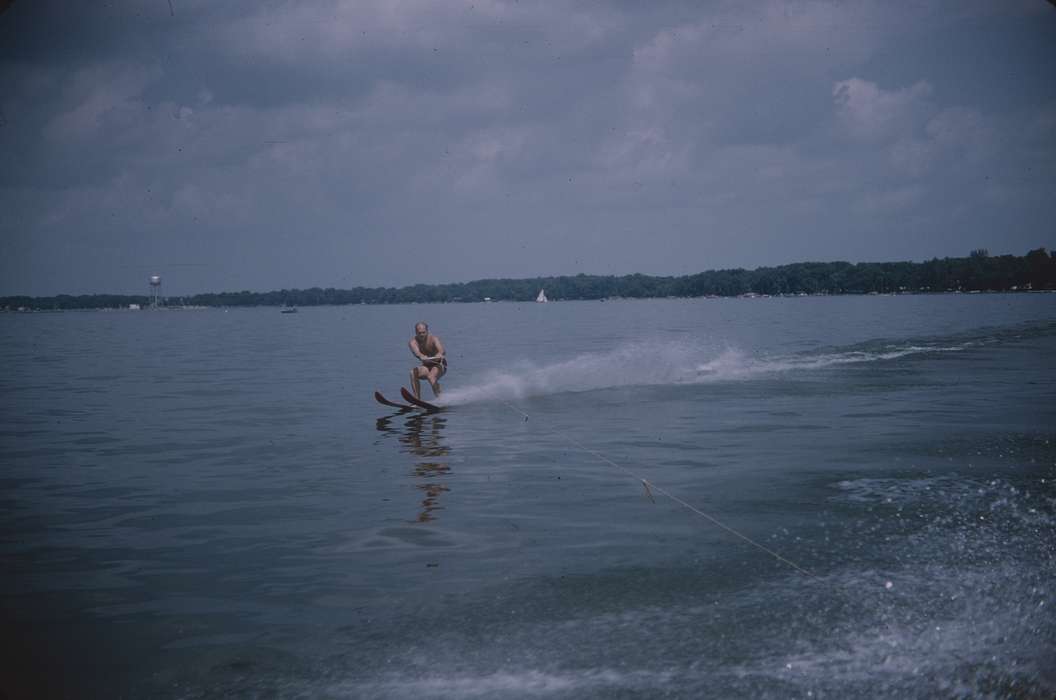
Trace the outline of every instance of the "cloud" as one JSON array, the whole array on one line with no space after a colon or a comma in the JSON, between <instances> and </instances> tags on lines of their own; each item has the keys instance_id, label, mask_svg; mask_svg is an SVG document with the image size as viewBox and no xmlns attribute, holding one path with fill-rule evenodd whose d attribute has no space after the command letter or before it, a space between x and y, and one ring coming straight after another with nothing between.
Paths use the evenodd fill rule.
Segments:
<instances>
[{"instance_id":1,"label":"cloud","mask_svg":"<svg viewBox=\"0 0 1056 700\"><path fill-rule=\"evenodd\" d=\"M144 90L162 76L162 70L156 66L143 66L126 63L106 63L81 70L68 79L64 88L65 101L73 103L71 107L55 116L44 126L43 133L46 138L59 141L84 139L96 136L101 130L119 130L133 124L144 111L144 106L140 98Z\"/></svg>"},{"instance_id":2,"label":"cloud","mask_svg":"<svg viewBox=\"0 0 1056 700\"><path fill-rule=\"evenodd\" d=\"M928 101L933 92L932 85L922 80L909 87L886 91L874 83L856 77L835 83L832 92L839 122L845 134L862 141L880 141L906 135L913 129L915 121L922 112L930 108Z\"/></svg>"},{"instance_id":3,"label":"cloud","mask_svg":"<svg viewBox=\"0 0 1056 700\"><path fill-rule=\"evenodd\" d=\"M601 41L621 25L618 13L592 11L572 2L522 3L516 0L454 0L440 4L429 0L326 0L322 2L262 6L247 16L235 18L213 29L214 39L238 54L297 65L365 56L373 52L406 52L429 55L442 63L451 54L509 48L515 37L526 43L542 41L557 52L578 52Z\"/></svg>"},{"instance_id":4,"label":"cloud","mask_svg":"<svg viewBox=\"0 0 1056 700\"><path fill-rule=\"evenodd\" d=\"M793 56L796 69L813 60L824 58L829 61L855 61L867 57L878 41L885 26L892 23L892 15L883 12L880 5L870 2L833 3L825 0L798 2L771 0L767 2L748 3L726 2L709 6L694 20L663 29L635 51L635 61L663 72L690 67L702 57L713 61L736 59L742 62L767 62L770 68L781 68L766 59L776 56Z\"/></svg>"},{"instance_id":5,"label":"cloud","mask_svg":"<svg viewBox=\"0 0 1056 700\"><path fill-rule=\"evenodd\" d=\"M866 79L856 77L833 84L834 140L847 140L856 145L854 153L856 167L848 169L848 181L854 189L848 200L853 210L868 216L914 213L918 224L938 225L935 208L943 206L950 216L962 216L965 204L956 200L963 192L975 189L987 177L984 172L999 171L996 128L980 110L962 106L940 107L934 100L934 91L929 81L923 78L910 85L887 90Z\"/></svg>"},{"instance_id":6,"label":"cloud","mask_svg":"<svg viewBox=\"0 0 1056 700\"><path fill-rule=\"evenodd\" d=\"M930 119L925 128L926 133L939 147L969 149L976 152L985 150L993 137L992 131L986 124L982 115L978 110L961 107L952 107L943 110Z\"/></svg>"},{"instance_id":7,"label":"cloud","mask_svg":"<svg viewBox=\"0 0 1056 700\"><path fill-rule=\"evenodd\" d=\"M900 140L891 145L889 152L889 161L895 171L914 178L920 177L928 173L933 166L936 154L935 144L931 140L908 137Z\"/></svg>"},{"instance_id":8,"label":"cloud","mask_svg":"<svg viewBox=\"0 0 1056 700\"><path fill-rule=\"evenodd\" d=\"M927 189L919 185L908 185L885 190L866 191L857 203L861 210L871 215L888 215L910 209L916 206L927 194Z\"/></svg>"},{"instance_id":9,"label":"cloud","mask_svg":"<svg viewBox=\"0 0 1056 700\"><path fill-rule=\"evenodd\" d=\"M941 229L955 208L977 212L984 192L1001 193L1001 211L1026 232L1052 208L1043 195L1053 179L1056 109L1035 54L1016 54L1026 23L1021 8L977 1L920 3L908 9L870 0L774 0L693 4L387 0L265 1L252 6L188 0L145 8L132 0L117 0L95 8L31 4L38 24L0 28L0 79L9 87L0 98L0 147L11 163L0 175L0 201L9 215L2 235L46 259L66 238L148 254L151 246L215 248L251 277L245 285L265 289L291 257L303 261L303 278L282 277L284 284L397 283L418 281L417 271L391 261L426 241L437 248L431 273L461 280L473 274L544 274L582 271L693 270L702 250L714 265L776 263L809 253L820 258L883 250L884 212ZM42 279L14 257L0 271L7 286L22 290ZM963 68L985 37L993 51L994 75ZM999 74L1023 81L1016 106L986 81ZM58 51L51 40L56 28L75 27ZM984 226L965 214L966 229ZM920 241L937 240L921 227Z\"/></svg>"},{"instance_id":10,"label":"cloud","mask_svg":"<svg viewBox=\"0 0 1056 700\"><path fill-rule=\"evenodd\" d=\"M540 146L541 134L529 127L490 127L471 132L458 141L445 147L442 157L423 168L413 179L411 185L416 192L442 195L445 191L463 197L480 198L492 197L510 188L516 180L514 173L525 168L518 163L523 159L533 159Z\"/></svg>"},{"instance_id":11,"label":"cloud","mask_svg":"<svg viewBox=\"0 0 1056 700\"><path fill-rule=\"evenodd\" d=\"M700 167L710 149L731 143L784 145L807 139L830 113L831 66L864 61L877 46L893 15L874 2L772 2L708 4L690 20L662 27L635 43L625 87L626 132L661 130L678 149L693 153Z\"/></svg>"},{"instance_id":12,"label":"cloud","mask_svg":"<svg viewBox=\"0 0 1056 700\"><path fill-rule=\"evenodd\" d=\"M445 92L429 87L416 89L390 81L379 81L358 107L353 110L358 123L386 129L413 128L425 125L441 125L463 119L497 118L512 107L514 98L512 90L507 84L498 80L490 80L453 87Z\"/></svg>"},{"instance_id":13,"label":"cloud","mask_svg":"<svg viewBox=\"0 0 1056 700\"><path fill-rule=\"evenodd\" d=\"M963 174L965 170L979 167L994 155L998 146L996 130L978 110L961 107L951 107L939 111L929 118L922 118L920 131L924 135L901 138L888 148L889 160L895 171L912 178L919 178L934 172L939 166L948 171L956 168Z\"/></svg>"}]
</instances>

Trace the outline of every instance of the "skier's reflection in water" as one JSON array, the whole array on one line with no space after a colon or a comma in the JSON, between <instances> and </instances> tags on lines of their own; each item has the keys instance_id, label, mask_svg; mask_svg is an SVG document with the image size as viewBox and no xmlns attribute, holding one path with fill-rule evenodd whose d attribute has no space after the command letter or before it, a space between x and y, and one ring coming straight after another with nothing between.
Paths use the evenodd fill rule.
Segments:
<instances>
[{"instance_id":1,"label":"skier's reflection in water","mask_svg":"<svg viewBox=\"0 0 1056 700\"><path fill-rule=\"evenodd\" d=\"M402 429L392 425L393 417L381 418L377 420L377 429L382 432L395 434L403 446L403 450L418 458L414 465L413 473L416 478L416 487L422 491L424 495L416 521L424 523L436 519L435 511L443 509L438 503L440 495L450 489L441 481L451 471L447 459L450 449L442 440L442 434L446 421L442 416L431 414L414 414L404 419Z\"/></svg>"}]
</instances>

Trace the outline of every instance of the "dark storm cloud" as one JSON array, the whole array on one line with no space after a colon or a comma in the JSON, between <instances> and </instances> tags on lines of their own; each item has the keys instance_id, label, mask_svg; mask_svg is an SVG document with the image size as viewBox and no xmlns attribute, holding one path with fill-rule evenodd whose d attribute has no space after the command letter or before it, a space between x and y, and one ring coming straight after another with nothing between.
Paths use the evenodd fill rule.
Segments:
<instances>
[{"instance_id":1,"label":"dark storm cloud","mask_svg":"<svg viewBox=\"0 0 1056 700\"><path fill-rule=\"evenodd\" d=\"M248 5L177 0L101 4L17 3L0 18L0 145L10 166L0 176L4 257L1 294L136 290L143 270L173 271L170 290L373 285L580 272L673 274L731 265L757 266L806 259L891 259L963 254L975 246L1016 253L1052 242L1056 93L1046 76L1053 57L1056 11L1041 3L923 3L911 9L879 3L798 2L685 4L464 2L267 2Z\"/></svg>"}]
</instances>

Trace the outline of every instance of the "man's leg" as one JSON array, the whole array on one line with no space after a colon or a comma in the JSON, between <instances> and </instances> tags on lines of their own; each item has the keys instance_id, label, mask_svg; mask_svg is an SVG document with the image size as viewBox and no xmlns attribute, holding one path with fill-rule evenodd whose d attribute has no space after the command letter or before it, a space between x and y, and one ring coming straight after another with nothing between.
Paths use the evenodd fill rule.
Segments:
<instances>
[{"instance_id":1,"label":"man's leg","mask_svg":"<svg viewBox=\"0 0 1056 700\"><path fill-rule=\"evenodd\" d=\"M421 394L419 379L420 379L419 370L420 368L416 367L411 370L411 386L412 392L416 398L421 399L420 393Z\"/></svg>"},{"instance_id":2,"label":"man's leg","mask_svg":"<svg viewBox=\"0 0 1056 700\"><path fill-rule=\"evenodd\" d=\"M439 396L441 392L440 386L438 381L440 374L440 369L434 366L428 370L427 377L433 391L435 397Z\"/></svg>"}]
</instances>

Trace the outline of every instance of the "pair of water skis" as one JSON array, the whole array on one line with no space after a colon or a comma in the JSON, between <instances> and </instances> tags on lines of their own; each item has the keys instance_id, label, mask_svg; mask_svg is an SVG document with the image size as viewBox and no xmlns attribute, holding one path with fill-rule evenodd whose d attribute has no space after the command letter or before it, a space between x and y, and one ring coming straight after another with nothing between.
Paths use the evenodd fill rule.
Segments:
<instances>
[{"instance_id":1,"label":"pair of water skis","mask_svg":"<svg viewBox=\"0 0 1056 700\"><path fill-rule=\"evenodd\" d=\"M379 403L388 406L405 410L422 409L428 411L438 411L443 410L443 407L430 403L415 397L412 393L405 388L401 386L401 394L404 400L408 402L407 404L391 401L384 396L379 391L375 391L374 396Z\"/></svg>"}]
</instances>

